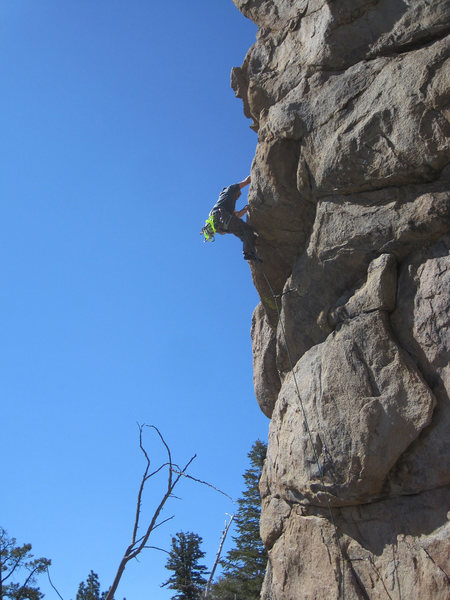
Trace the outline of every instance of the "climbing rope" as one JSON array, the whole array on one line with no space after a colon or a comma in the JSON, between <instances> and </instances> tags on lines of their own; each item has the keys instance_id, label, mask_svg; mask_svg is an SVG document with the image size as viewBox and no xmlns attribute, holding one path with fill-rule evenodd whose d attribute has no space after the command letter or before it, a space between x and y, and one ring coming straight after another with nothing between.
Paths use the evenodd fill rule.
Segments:
<instances>
[{"instance_id":1,"label":"climbing rope","mask_svg":"<svg viewBox=\"0 0 450 600\"><path fill-rule=\"evenodd\" d=\"M342 600L345 600L345 559L341 544L337 525L334 516L333 510L328 497L325 485L322 467L313 440L307 417L306 411L301 397L292 359L287 340L286 332L284 327L277 299L288 293L299 290L297 288L288 290L282 294L276 295L262 266L260 267L274 301L284 341L287 356L289 361L290 371L292 375L303 417L308 436L313 452L316 465L318 469L320 481L324 492L327 506L330 517L334 530L337 545L342 563Z\"/></svg>"},{"instance_id":2,"label":"climbing rope","mask_svg":"<svg viewBox=\"0 0 450 600\"><path fill-rule=\"evenodd\" d=\"M296 288L292 288L288 289L280 294L275 295L273 292L274 291L270 288L271 290L271 292L274 298L281 298L285 295L298 291L298 290L297 286ZM266 280L267 282L267 277ZM270 285L268 286L270 287Z\"/></svg>"}]
</instances>

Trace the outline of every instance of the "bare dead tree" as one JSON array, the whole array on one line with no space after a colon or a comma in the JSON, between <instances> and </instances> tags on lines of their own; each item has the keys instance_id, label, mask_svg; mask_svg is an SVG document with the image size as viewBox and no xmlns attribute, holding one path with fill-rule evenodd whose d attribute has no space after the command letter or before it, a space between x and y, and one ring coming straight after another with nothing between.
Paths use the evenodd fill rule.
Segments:
<instances>
[{"instance_id":1,"label":"bare dead tree","mask_svg":"<svg viewBox=\"0 0 450 600\"><path fill-rule=\"evenodd\" d=\"M231 525L234 519L234 515L227 515L230 517L230 521L225 520L225 527L223 532L214 564L210 574L210 576L205 589L204 599L207 600L209 596L210 589L214 576L217 567L219 562L224 543Z\"/></svg>"},{"instance_id":2,"label":"bare dead tree","mask_svg":"<svg viewBox=\"0 0 450 600\"><path fill-rule=\"evenodd\" d=\"M120 562L113 582L107 593L105 600L113 600L116 591L128 562L137 557L144 549L153 547L147 545L150 535L156 529L173 518L172 516L162 520L159 520L160 515L166 503L172 495L174 490L181 478L187 476L186 472L197 455L192 456L182 469L177 465L173 463L170 450L164 438L157 427L143 424L145 425L139 425L139 441L140 449L144 456L146 461L146 467L142 477L137 497L136 510L131 539L130 543L126 549ZM165 491L148 524L143 535L139 536L138 532L140 525L143 495L146 483L164 469L167 469L167 482ZM150 472L150 459L143 445L143 430L147 427L154 430L165 448L167 456L167 460L154 471Z\"/></svg>"}]
</instances>

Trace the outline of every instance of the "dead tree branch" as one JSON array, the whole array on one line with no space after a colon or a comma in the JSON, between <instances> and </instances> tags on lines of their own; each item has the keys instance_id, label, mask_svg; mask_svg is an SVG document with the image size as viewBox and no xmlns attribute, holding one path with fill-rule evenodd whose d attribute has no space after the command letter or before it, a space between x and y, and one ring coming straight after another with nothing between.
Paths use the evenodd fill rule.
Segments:
<instances>
[{"instance_id":1,"label":"dead tree branch","mask_svg":"<svg viewBox=\"0 0 450 600\"><path fill-rule=\"evenodd\" d=\"M159 517L168 499L172 497L172 493L182 477L186 475L187 470L195 459L196 455L192 456L182 469L173 463L170 450L164 438L157 427L143 424L145 425L139 425L139 441L140 449L144 456L146 465L140 484L137 497L135 516L131 538L131 542L126 549L120 562L113 582L107 593L105 600L113 600L116 591L128 562L138 556L147 546L148 539L153 531L164 523L168 521L171 517L158 522ZM149 524L147 526L144 535L138 538L137 537L140 524L143 495L146 483L154 476L163 470L167 466L167 479L166 490L154 512ZM143 445L143 431L146 427L154 430L165 448L168 460L155 470L150 473L150 459Z\"/></svg>"},{"instance_id":2,"label":"dead tree branch","mask_svg":"<svg viewBox=\"0 0 450 600\"><path fill-rule=\"evenodd\" d=\"M64 600L58 590L53 583L53 582L50 576L49 570L48 566L46 570L48 578L48 579L51 586L61 600Z\"/></svg>"},{"instance_id":3,"label":"dead tree branch","mask_svg":"<svg viewBox=\"0 0 450 600\"><path fill-rule=\"evenodd\" d=\"M207 482L194 477L186 473L180 472L175 468L174 471L175 473L179 474L183 477L211 488L217 492L223 495L233 502L235 504L235 500L230 496L226 493L219 489L213 485Z\"/></svg>"},{"instance_id":4,"label":"dead tree branch","mask_svg":"<svg viewBox=\"0 0 450 600\"><path fill-rule=\"evenodd\" d=\"M211 571L210 576L205 589L204 599L206 600L209 596L210 589L214 576L218 563L219 565L220 558L224 543L231 525L234 519L234 515L227 515L231 517L228 523L225 519L225 526L216 556L215 562Z\"/></svg>"}]
</instances>

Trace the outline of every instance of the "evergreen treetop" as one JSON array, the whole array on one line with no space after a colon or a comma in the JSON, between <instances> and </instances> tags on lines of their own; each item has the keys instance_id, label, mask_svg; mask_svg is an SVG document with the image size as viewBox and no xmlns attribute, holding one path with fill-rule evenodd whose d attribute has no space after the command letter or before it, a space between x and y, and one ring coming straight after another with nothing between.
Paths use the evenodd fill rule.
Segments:
<instances>
[{"instance_id":1,"label":"evergreen treetop","mask_svg":"<svg viewBox=\"0 0 450 600\"><path fill-rule=\"evenodd\" d=\"M48 559L43 557L37 559L31 554L32 546L28 543L18 547L16 538L10 538L5 530L0 527L0 600L8 599L13 600L39 600L44 597L37 586L35 587L36 576L45 572L52 562ZM23 583L15 581L18 577Z\"/></svg>"},{"instance_id":2,"label":"evergreen treetop","mask_svg":"<svg viewBox=\"0 0 450 600\"><path fill-rule=\"evenodd\" d=\"M245 488L238 502L238 508L234 520L236 533L232 538L235 546L228 551L225 559L221 562L224 573L220 579L213 587L211 598L215 600L259 600L267 562L267 554L259 534L260 508L259 482L267 450L267 445L258 439L253 445L248 455L250 462L250 468L245 471L243 476Z\"/></svg>"},{"instance_id":3,"label":"evergreen treetop","mask_svg":"<svg viewBox=\"0 0 450 600\"><path fill-rule=\"evenodd\" d=\"M198 563L206 555L200 548L202 538L198 535L190 532L179 532L172 539L172 546L165 568L173 572L171 576L162 586L166 586L179 592L172 597L172 600L200 600L203 588L206 583L205 575L207 574L207 567Z\"/></svg>"},{"instance_id":4,"label":"evergreen treetop","mask_svg":"<svg viewBox=\"0 0 450 600\"><path fill-rule=\"evenodd\" d=\"M106 592L100 593L100 584L98 576L95 572L91 570L86 581L87 582L81 582L78 589L76 600L102 600L106 597Z\"/></svg>"}]
</instances>

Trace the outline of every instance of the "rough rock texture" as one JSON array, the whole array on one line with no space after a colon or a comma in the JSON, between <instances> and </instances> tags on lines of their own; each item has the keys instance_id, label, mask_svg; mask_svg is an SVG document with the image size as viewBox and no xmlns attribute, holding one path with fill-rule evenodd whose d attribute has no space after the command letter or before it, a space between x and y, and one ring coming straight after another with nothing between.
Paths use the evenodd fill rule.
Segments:
<instances>
[{"instance_id":1,"label":"rough rock texture","mask_svg":"<svg viewBox=\"0 0 450 600\"><path fill-rule=\"evenodd\" d=\"M232 69L232 85L258 135L250 192L250 220L259 233L258 250L265 263L252 266L252 276L261 299L252 319L255 394L262 410L271 419L268 454L260 486L263 505L260 531L270 554L263 595L264 600L335 599L448 599L450 595L450 401L449 331L450 253L450 0L233 0L239 9L259 26L257 40L240 68Z\"/></svg>"}]
</instances>

